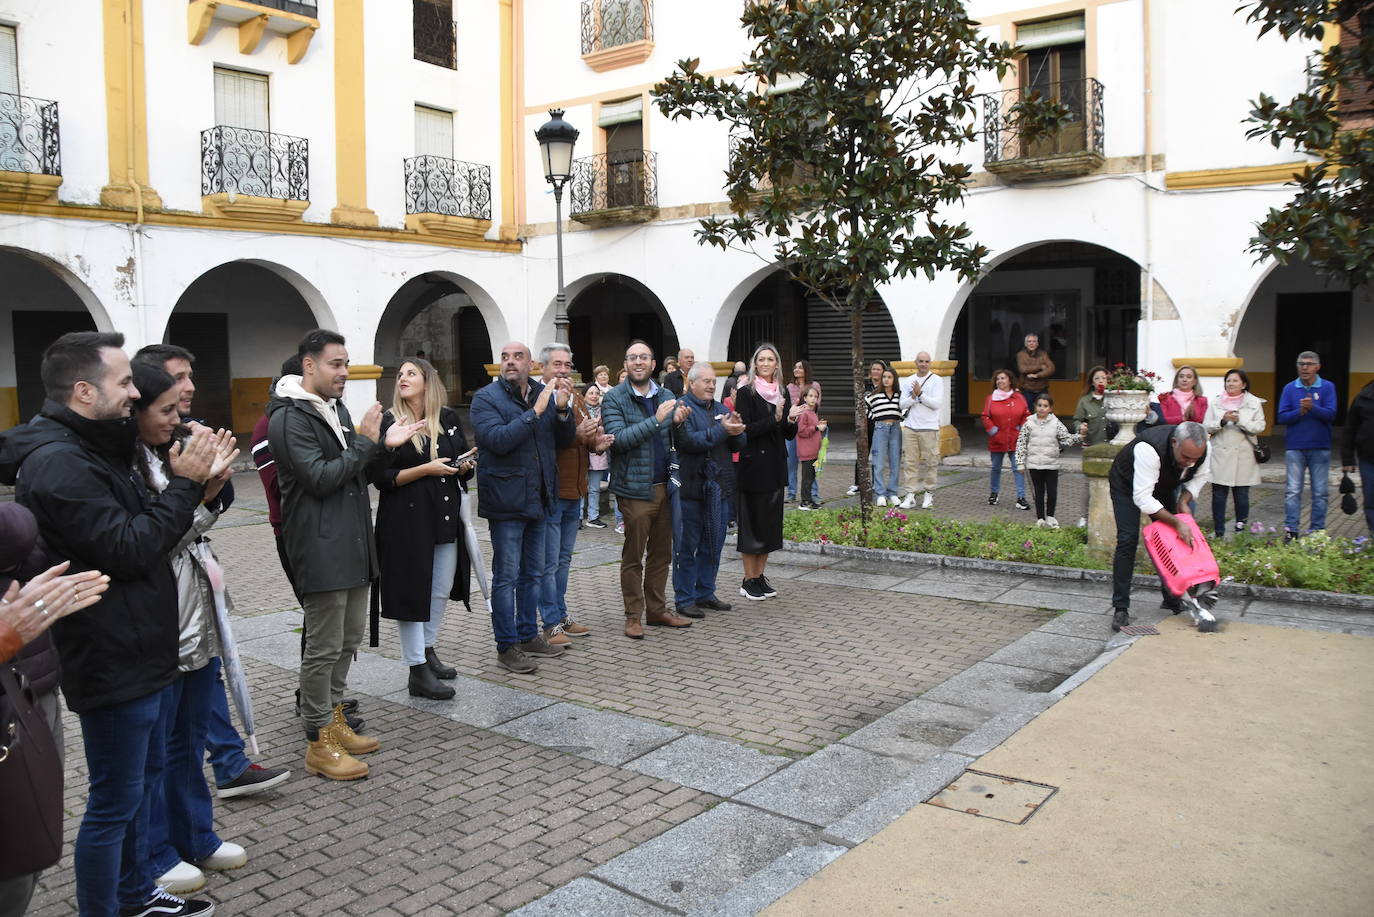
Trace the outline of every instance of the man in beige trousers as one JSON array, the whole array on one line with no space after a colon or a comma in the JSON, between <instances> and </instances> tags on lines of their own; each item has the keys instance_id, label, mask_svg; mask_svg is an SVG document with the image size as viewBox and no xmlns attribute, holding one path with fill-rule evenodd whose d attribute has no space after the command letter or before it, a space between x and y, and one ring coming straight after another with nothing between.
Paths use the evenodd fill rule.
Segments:
<instances>
[{"instance_id":1,"label":"man in beige trousers","mask_svg":"<svg viewBox=\"0 0 1374 917\"><path fill-rule=\"evenodd\" d=\"M902 489L905 495L899 507L908 509L916 506L916 490L924 491L922 508L932 508L939 461L939 437L941 409L945 395L945 381L931 370L931 355L923 350L916 357L916 374L902 381L901 387L900 408L907 413L902 422Z\"/></svg>"}]
</instances>

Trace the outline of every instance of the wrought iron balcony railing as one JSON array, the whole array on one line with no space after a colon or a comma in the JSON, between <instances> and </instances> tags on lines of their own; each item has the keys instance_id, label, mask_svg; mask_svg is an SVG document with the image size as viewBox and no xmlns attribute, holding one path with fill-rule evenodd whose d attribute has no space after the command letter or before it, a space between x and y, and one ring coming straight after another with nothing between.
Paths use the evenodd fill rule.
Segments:
<instances>
[{"instance_id":1,"label":"wrought iron balcony railing","mask_svg":"<svg viewBox=\"0 0 1374 917\"><path fill-rule=\"evenodd\" d=\"M1058 82L1036 87L1025 87L984 95L984 123L985 163L994 171L994 164L1033 159L1037 160L1085 154L1102 157L1104 145L1103 87L1095 78ZM1017 125L1023 104L1033 97L1055 100L1068 110L1068 118L1056 129L1042 136L1032 136Z\"/></svg>"},{"instance_id":2,"label":"wrought iron balcony railing","mask_svg":"<svg viewBox=\"0 0 1374 917\"><path fill-rule=\"evenodd\" d=\"M575 160L570 181L570 215L623 208L657 208L657 184L656 153L643 150L628 150L597 155Z\"/></svg>"},{"instance_id":3,"label":"wrought iron balcony railing","mask_svg":"<svg viewBox=\"0 0 1374 917\"><path fill-rule=\"evenodd\" d=\"M255 5L270 8L285 12L307 16L313 18L318 18L318 7L317 0L250 0ZM188 2L195 2L195 0L188 0Z\"/></svg>"},{"instance_id":4,"label":"wrought iron balcony railing","mask_svg":"<svg viewBox=\"0 0 1374 917\"><path fill-rule=\"evenodd\" d=\"M436 3L429 0L413 0L413 55L415 59L449 69L456 69L456 23L452 17L452 6L448 3Z\"/></svg>"},{"instance_id":5,"label":"wrought iron balcony railing","mask_svg":"<svg viewBox=\"0 0 1374 917\"><path fill-rule=\"evenodd\" d=\"M581 15L582 53L586 55L607 49L653 38L653 11L652 0L582 0Z\"/></svg>"},{"instance_id":6,"label":"wrought iron balcony railing","mask_svg":"<svg viewBox=\"0 0 1374 917\"><path fill-rule=\"evenodd\" d=\"M404 159L406 214L426 213L491 220L491 167L442 157L425 155Z\"/></svg>"},{"instance_id":7,"label":"wrought iron balcony railing","mask_svg":"<svg viewBox=\"0 0 1374 917\"><path fill-rule=\"evenodd\" d=\"M308 140L264 131L220 125L201 132L202 180L202 195L225 193L289 200L308 201Z\"/></svg>"},{"instance_id":8,"label":"wrought iron balcony railing","mask_svg":"<svg viewBox=\"0 0 1374 917\"><path fill-rule=\"evenodd\" d=\"M0 92L0 171L19 172L52 175L61 175L58 102Z\"/></svg>"}]
</instances>

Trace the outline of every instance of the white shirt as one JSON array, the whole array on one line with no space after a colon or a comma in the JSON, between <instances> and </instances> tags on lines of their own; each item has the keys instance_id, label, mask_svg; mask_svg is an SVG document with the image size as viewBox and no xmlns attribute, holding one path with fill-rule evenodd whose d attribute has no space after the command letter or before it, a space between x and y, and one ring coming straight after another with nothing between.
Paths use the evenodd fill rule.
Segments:
<instances>
[{"instance_id":1,"label":"white shirt","mask_svg":"<svg viewBox=\"0 0 1374 917\"><path fill-rule=\"evenodd\" d=\"M940 376L932 372L923 377L913 375L904 380L901 385L900 408L908 413L901 424L907 428L918 431L934 431L940 429L940 411L943 403L944 391L944 382ZM912 396L913 388L919 382L921 389L919 396Z\"/></svg>"},{"instance_id":2,"label":"white shirt","mask_svg":"<svg viewBox=\"0 0 1374 917\"><path fill-rule=\"evenodd\" d=\"M1133 450L1134 466L1132 499L1143 514L1152 515L1165 508L1154 496L1153 492L1159 481L1161 462L1159 453L1148 443L1141 442L1136 444ZM1184 486L1196 501L1202 488L1210 481L1210 462L1211 452L1209 448L1195 474Z\"/></svg>"}]
</instances>

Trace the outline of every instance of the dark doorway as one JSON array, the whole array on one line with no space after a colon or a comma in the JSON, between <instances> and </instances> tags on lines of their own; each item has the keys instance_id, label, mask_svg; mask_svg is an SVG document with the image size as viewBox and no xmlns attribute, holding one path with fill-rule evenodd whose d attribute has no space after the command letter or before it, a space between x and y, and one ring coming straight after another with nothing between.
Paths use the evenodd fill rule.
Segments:
<instances>
[{"instance_id":1,"label":"dark doorway","mask_svg":"<svg viewBox=\"0 0 1374 917\"><path fill-rule=\"evenodd\" d=\"M1310 350L1319 354L1322 362L1320 376L1336 384L1338 404L1335 425L1343 425L1350 393L1346 389L1349 383L1352 314L1352 294L1348 291L1280 294L1276 297L1275 352L1275 384L1276 400L1284 387L1296 377L1296 360L1299 353Z\"/></svg>"},{"instance_id":2,"label":"dark doorway","mask_svg":"<svg viewBox=\"0 0 1374 917\"><path fill-rule=\"evenodd\" d=\"M40 376L43 352L56 339L66 333L97 330L94 320L88 312L24 311L15 310L12 314L14 353L20 421L26 421L38 414L44 400L45 392Z\"/></svg>"},{"instance_id":3,"label":"dark doorway","mask_svg":"<svg viewBox=\"0 0 1374 917\"><path fill-rule=\"evenodd\" d=\"M196 388L193 404L194 415L210 427L233 429L229 343L228 315L224 313L174 313L169 322L165 341L190 351L195 357L193 378Z\"/></svg>"}]
</instances>

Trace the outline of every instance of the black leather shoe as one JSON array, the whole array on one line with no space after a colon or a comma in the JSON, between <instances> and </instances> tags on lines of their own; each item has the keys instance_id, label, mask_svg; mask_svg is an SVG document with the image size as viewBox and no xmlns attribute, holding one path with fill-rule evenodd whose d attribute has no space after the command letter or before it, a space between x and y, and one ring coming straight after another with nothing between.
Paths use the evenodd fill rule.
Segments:
<instances>
[{"instance_id":1,"label":"black leather shoe","mask_svg":"<svg viewBox=\"0 0 1374 917\"><path fill-rule=\"evenodd\" d=\"M717 611L731 611L733 606L729 603L721 601L714 597L697 602L697 606L701 608Z\"/></svg>"},{"instance_id":2,"label":"black leather shoe","mask_svg":"<svg viewBox=\"0 0 1374 917\"><path fill-rule=\"evenodd\" d=\"M433 647L429 647L425 649L425 655L426 663L438 679L445 680L451 680L456 678L458 672L454 668L446 665L437 657L437 653Z\"/></svg>"},{"instance_id":3,"label":"black leather shoe","mask_svg":"<svg viewBox=\"0 0 1374 917\"><path fill-rule=\"evenodd\" d=\"M428 663L420 663L409 667L408 691L411 696L422 697L439 700L447 700L454 697L455 691L453 687L442 684L437 678Z\"/></svg>"},{"instance_id":4,"label":"black leather shoe","mask_svg":"<svg viewBox=\"0 0 1374 917\"><path fill-rule=\"evenodd\" d=\"M1159 608L1169 611L1174 615L1180 614L1184 609L1183 602L1176 600L1164 600Z\"/></svg>"},{"instance_id":5,"label":"black leather shoe","mask_svg":"<svg viewBox=\"0 0 1374 917\"><path fill-rule=\"evenodd\" d=\"M1124 626L1129 625L1130 619L1128 609L1119 607L1114 609L1111 628L1113 632L1117 632Z\"/></svg>"},{"instance_id":6,"label":"black leather shoe","mask_svg":"<svg viewBox=\"0 0 1374 917\"><path fill-rule=\"evenodd\" d=\"M695 619L703 619L705 615L700 606L677 606L675 610L676 614L680 616Z\"/></svg>"}]
</instances>

